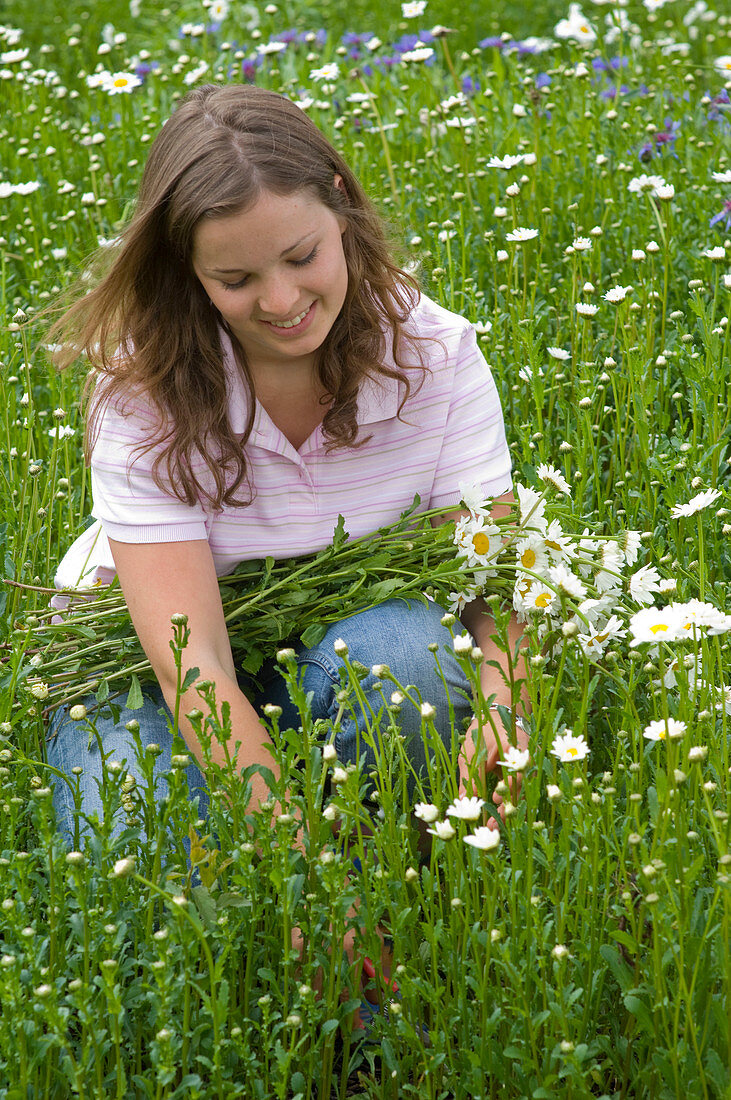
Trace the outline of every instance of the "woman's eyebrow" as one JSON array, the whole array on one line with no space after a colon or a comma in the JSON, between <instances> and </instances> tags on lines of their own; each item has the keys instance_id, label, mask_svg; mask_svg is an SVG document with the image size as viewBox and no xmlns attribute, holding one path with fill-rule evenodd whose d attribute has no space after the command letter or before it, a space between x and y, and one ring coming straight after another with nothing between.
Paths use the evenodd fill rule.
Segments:
<instances>
[{"instance_id":1,"label":"woman's eyebrow","mask_svg":"<svg viewBox=\"0 0 731 1100\"><path fill-rule=\"evenodd\" d=\"M280 258L283 258L295 250L317 231L313 230L305 235L292 245L287 247L280 255ZM243 268L224 269L218 268L214 268L210 270L217 274L224 274L226 275L243 272Z\"/></svg>"}]
</instances>

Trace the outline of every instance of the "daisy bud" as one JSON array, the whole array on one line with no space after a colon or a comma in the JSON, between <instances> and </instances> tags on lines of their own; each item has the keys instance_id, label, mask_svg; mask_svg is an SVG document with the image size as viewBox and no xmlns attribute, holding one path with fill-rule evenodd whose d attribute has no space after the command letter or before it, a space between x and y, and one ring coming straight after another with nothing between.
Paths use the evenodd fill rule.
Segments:
<instances>
[{"instance_id":1,"label":"daisy bud","mask_svg":"<svg viewBox=\"0 0 731 1100\"><path fill-rule=\"evenodd\" d=\"M349 651L347 644L341 637L334 642L333 648L336 655L342 657L346 657Z\"/></svg>"},{"instance_id":2,"label":"daisy bud","mask_svg":"<svg viewBox=\"0 0 731 1100\"><path fill-rule=\"evenodd\" d=\"M296 655L294 649L289 647L278 650L276 656L277 662L281 664L285 664L295 659Z\"/></svg>"},{"instance_id":3,"label":"daisy bud","mask_svg":"<svg viewBox=\"0 0 731 1100\"><path fill-rule=\"evenodd\" d=\"M76 704L70 708L69 715L73 721L83 721L87 716L87 708L82 704Z\"/></svg>"},{"instance_id":4,"label":"daisy bud","mask_svg":"<svg viewBox=\"0 0 731 1100\"><path fill-rule=\"evenodd\" d=\"M334 767L332 774L332 782L338 785L345 783L347 779L347 771L341 767Z\"/></svg>"},{"instance_id":5,"label":"daisy bud","mask_svg":"<svg viewBox=\"0 0 731 1100\"><path fill-rule=\"evenodd\" d=\"M130 876L134 871L135 865L135 861L134 857L128 857L116 861L113 870L113 877L118 878L125 878Z\"/></svg>"},{"instance_id":6,"label":"daisy bud","mask_svg":"<svg viewBox=\"0 0 731 1100\"><path fill-rule=\"evenodd\" d=\"M420 711L422 718L428 721L434 719L436 715L436 709L428 702L421 703Z\"/></svg>"},{"instance_id":7,"label":"daisy bud","mask_svg":"<svg viewBox=\"0 0 731 1100\"><path fill-rule=\"evenodd\" d=\"M336 750L334 744L330 743L323 747L322 752L322 757L324 762L327 763L334 761L337 757Z\"/></svg>"}]
</instances>

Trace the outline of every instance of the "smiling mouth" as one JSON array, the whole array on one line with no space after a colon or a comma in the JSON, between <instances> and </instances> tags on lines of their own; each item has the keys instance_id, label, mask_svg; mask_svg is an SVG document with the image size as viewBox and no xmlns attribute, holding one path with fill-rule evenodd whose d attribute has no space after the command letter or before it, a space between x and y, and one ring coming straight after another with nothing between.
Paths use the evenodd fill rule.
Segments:
<instances>
[{"instance_id":1,"label":"smiling mouth","mask_svg":"<svg viewBox=\"0 0 731 1100\"><path fill-rule=\"evenodd\" d=\"M298 315L290 320L281 322L267 321L265 323L275 328L288 329L295 327L301 323L309 313L315 303L310 303L312 304Z\"/></svg>"}]
</instances>

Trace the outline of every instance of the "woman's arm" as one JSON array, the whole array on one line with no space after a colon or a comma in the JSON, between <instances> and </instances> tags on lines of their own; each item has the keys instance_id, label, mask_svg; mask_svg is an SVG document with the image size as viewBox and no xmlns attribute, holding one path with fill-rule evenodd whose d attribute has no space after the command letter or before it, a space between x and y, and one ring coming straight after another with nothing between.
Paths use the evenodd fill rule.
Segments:
<instances>
[{"instance_id":1,"label":"woman's arm","mask_svg":"<svg viewBox=\"0 0 731 1100\"><path fill-rule=\"evenodd\" d=\"M190 637L183 655L183 671L197 666L200 679L215 682L217 705L228 702L231 709L232 740L227 749L232 757L239 742L238 767L243 768L253 764L262 764L277 774L276 762L267 750L269 738L254 709L239 688L223 612L218 582L209 545L205 540L181 542L141 544L123 543L109 539L110 545L122 588L136 632L158 680L167 704L174 714L177 682L177 673L170 645L172 637L171 616L181 612L187 614ZM184 713L200 707L202 701L192 686L181 698L180 729L192 753L203 764L202 747ZM268 786L256 772L251 778L253 809L269 798ZM214 740L211 745L211 758L215 762L225 767L226 757L222 744Z\"/></svg>"}]
</instances>

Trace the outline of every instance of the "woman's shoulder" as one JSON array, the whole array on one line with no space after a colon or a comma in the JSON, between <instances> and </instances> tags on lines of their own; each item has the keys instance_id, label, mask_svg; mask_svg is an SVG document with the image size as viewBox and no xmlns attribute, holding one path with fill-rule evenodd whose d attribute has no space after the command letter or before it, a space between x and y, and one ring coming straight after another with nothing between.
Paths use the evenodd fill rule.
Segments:
<instances>
[{"instance_id":1,"label":"woman's shoulder","mask_svg":"<svg viewBox=\"0 0 731 1100\"><path fill-rule=\"evenodd\" d=\"M428 337L443 342L458 341L474 327L470 321L461 315L453 312L421 292L417 302L413 305L406 322L406 330L418 337Z\"/></svg>"}]
</instances>

